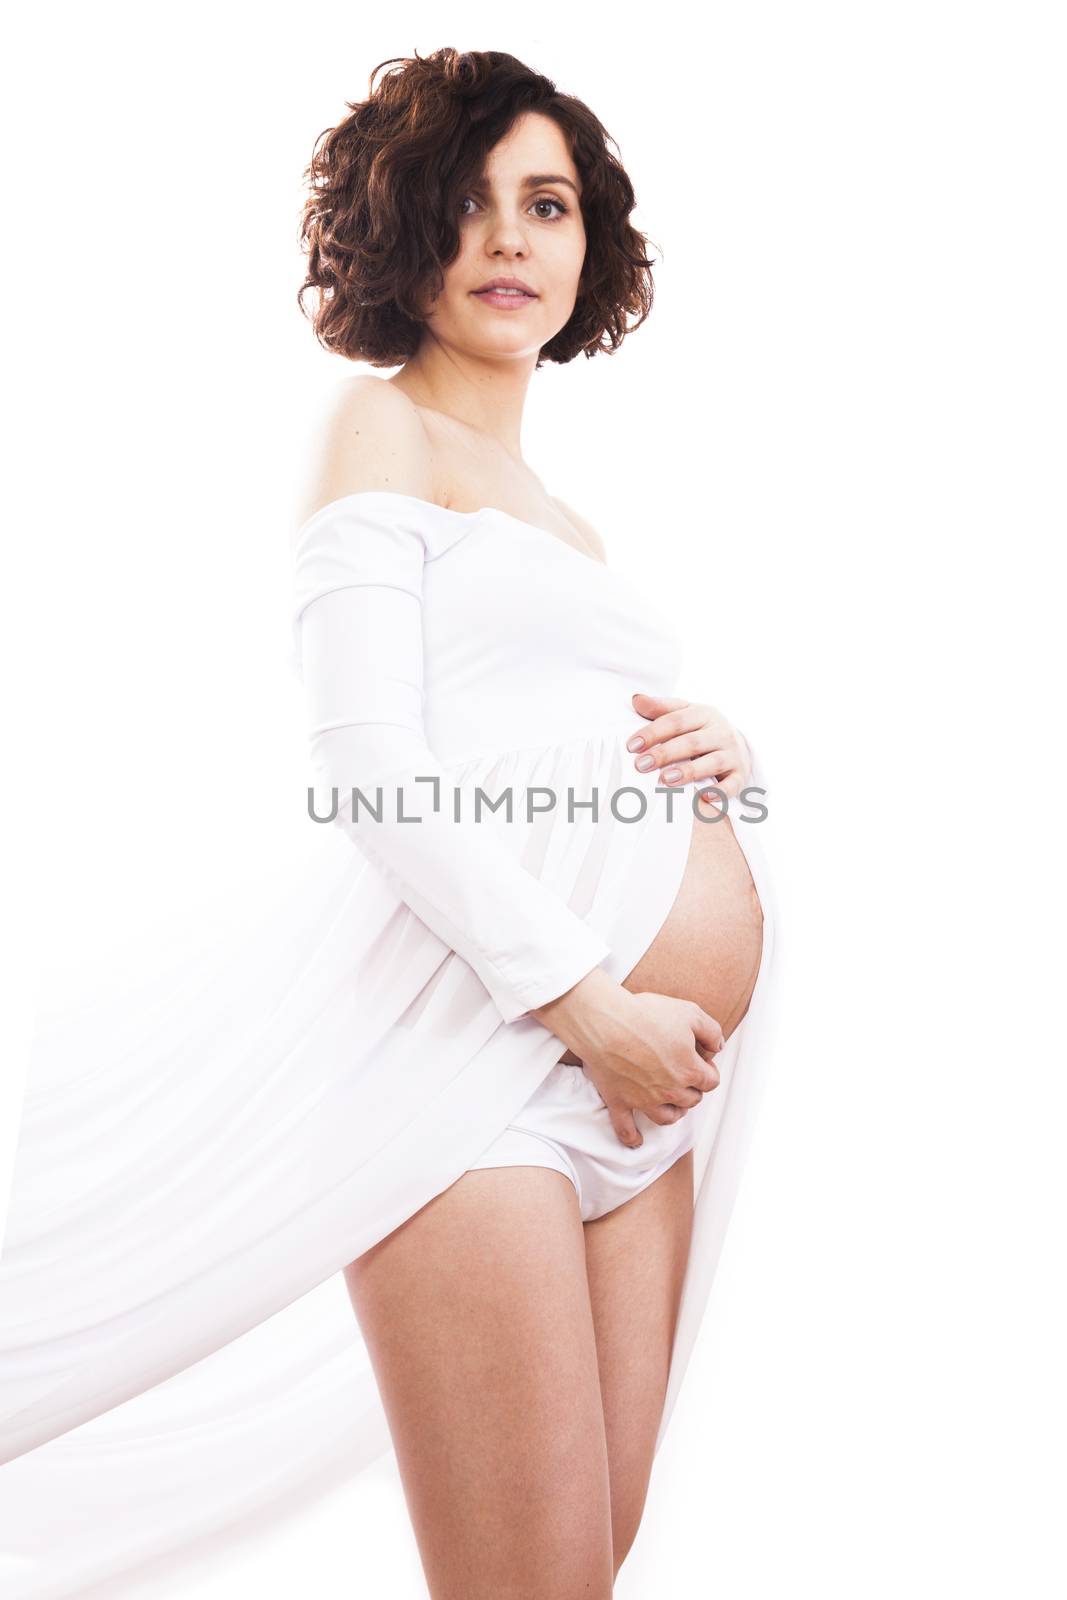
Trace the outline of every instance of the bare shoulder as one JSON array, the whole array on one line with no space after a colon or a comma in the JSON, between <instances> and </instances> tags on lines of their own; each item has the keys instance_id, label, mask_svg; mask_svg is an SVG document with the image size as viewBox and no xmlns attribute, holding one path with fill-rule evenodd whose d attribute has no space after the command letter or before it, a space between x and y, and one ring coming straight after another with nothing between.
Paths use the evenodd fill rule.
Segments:
<instances>
[{"instance_id":1,"label":"bare shoulder","mask_svg":"<svg viewBox=\"0 0 1067 1600\"><path fill-rule=\"evenodd\" d=\"M430 441L416 405L393 384L377 377L359 375L343 380L327 397L322 414L311 432L305 474L305 485L295 512L299 525L328 503L349 494L372 491L390 491L429 500L433 498L432 455Z\"/></svg>"},{"instance_id":2,"label":"bare shoulder","mask_svg":"<svg viewBox=\"0 0 1067 1600\"><path fill-rule=\"evenodd\" d=\"M553 496L553 501L567 519L571 521L586 540L597 557L602 561L607 562L607 552L601 537L595 528L566 502L558 497Z\"/></svg>"}]
</instances>

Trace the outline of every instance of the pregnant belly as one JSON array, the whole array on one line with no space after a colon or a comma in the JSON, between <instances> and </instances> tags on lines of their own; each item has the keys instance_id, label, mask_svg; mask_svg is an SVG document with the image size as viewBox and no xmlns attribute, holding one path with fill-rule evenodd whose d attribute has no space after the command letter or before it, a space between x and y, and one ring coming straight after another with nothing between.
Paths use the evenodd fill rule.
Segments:
<instances>
[{"instance_id":1,"label":"pregnant belly","mask_svg":"<svg viewBox=\"0 0 1067 1600\"><path fill-rule=\"evenodd\" d=\"M721 816L715 822L694 821L685 871L673 906L651 945L623 983L630 991L654 991L694 1001L719 1022L727 1039L744 1017L754 988L762 951L763 914L749 868L728 816ZM711 815L711 808L701 804L702 814Z\"/></svg>"},{"instance_id":2,"label":"pregnant belly","mask_svg":"<svg viewBox=\"0 0 1067 1600\"><path fill-rule=\"evenodd\" d=\"M749 868L727 815L713 822L694 820L686 865L676 899L652 943L622 984L632 992L656 992L694 1001L719 1023L727 1039L745 1016L754 988L762 954L763 914ZM579 1059L568 1050L561 1060L576 1065ZM710 808L701 803L703 815L713 815Z\"/></svg>"}]
</instances>

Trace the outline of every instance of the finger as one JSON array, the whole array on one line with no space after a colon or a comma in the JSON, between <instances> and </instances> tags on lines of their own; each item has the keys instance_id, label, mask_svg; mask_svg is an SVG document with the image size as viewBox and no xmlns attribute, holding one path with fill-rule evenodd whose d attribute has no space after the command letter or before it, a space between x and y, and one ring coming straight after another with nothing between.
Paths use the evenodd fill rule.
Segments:
<instances>
[{"instance_id":1,"label":"finger","mask_svg":"<svg viewBox=\"0 0 1067 1600\"><path fill-rule=\"evenodd\" d=\"M708 1047L694 1041L694 1057L691 1066L695 1075L690 1084L690 1088L702 1095L711 1092L719 1085L720 1079L719 1069L712 1058L712 1053Z\"/></svg>"},{"instance_id":2,"label":"finger","mask_svg":"<svg viewBox=\"0 0 1067 1600\"><path fill-rule=\"evenodd\" d=\"M695 1041L695 1050L701 1058L710 1068L715 1075L717 1081L719 1076L719 1070L717 1064L714 1059L715 1052L710 1051L707 1047Z\"/></svg>"},{"instance_id":3,"label":"finger","mask_svg":"<svg viewBox=\"0 0 1067 1600\"><path fill-rule=\"evenodd\" d=\"M698 1087L701 1094L711 1092L718 1087L721 1080L721 1076L718 1068L714 1061L707 1059L701 1054L703 1047L697 1045L697 1050L704 1069L704 1075L702 1083Z\"/></svg>"},{"instance_id":4,"label":"finger","mask_svg":"<svg viewBox=\"0 0 1067 1600\"><path fill-rule=\"evenodd\" d=\"M673 1103L664 1103L643 1112L650 1120L661 1126L665 1126L673 1124L680 1120L686 1113L687 1109Z\"/></svg>"},{"instance_id":5,"label":"finger","mask_svg":"<svg viewBox=\"0 0 1067 1600\"><path fill-rule=\"evenodd\" d=\"M707 747L706 740L698 726L653 739L646 738L646 748L636 754L634 763L638 770L651 771L658 769L692 769L696 758L702 757ZM642 767L641 761L648 763Z\"/></svg>"},{"instance_id":6,"label":"finger","mask_svg":"<svg viewBox=\"0 0 1067 1600\"><path fill-rule=\"evenodd\" d=\"M739 771L736 769L724 776L719 775L717 787L729 798L733 799L739 796L742 785L742 779Z\"/></svg>"},{"instance_id":7,"label":"finger","mask_svg":"<svg viewBox=\"0 0 1067 1600\"><path fill-rule=\"evenodd\" d=\"M718 1021L698 1006L694 1006L691 1023L692 1030L698 1043L714 1054L724 1048L725 1037Z\"/></svg>"},{"instance_id":8,"label":"finger","mask_svg":"<svg viewBox=\"0 0 1067 1600\"><path fill-rule=\"evenodd\" d=\"M674 709L679 709L688 703L685 699L650 695L642 692L637 692L632 697L632 702L639 715L646 716L657 716Z\"/></svg>"},{"instance_id":9,"label":"finger","mask_svg":"<svg viewBox=\"0 0 1067 1600\"><path fill-rule=\"evenodd\" d=\"M737 731L724 716L712 707L703 704L700 708L703 713L702 727L706 750L720 749L726 751L734 751L738 749L738 738Z\"/></svg>"},{"instance_id":10,"label":"finger","mask_svg":"<svg viewBox=\"0 0 1067 1600\"><path fill-rule=\"evenodd\" d=\"M692 774L695 779L711 778L715 780L737 770L736 756L728 749L716 747L699 754L691 763Z\"/></svg>"},{"instance_id":11,"label":"finger","mask_svg":"<svg viewBox=\"0 0 1067 1600\"><path fill-rule=\"evenodd\" d=\"M728 795L735 796L740 793L741 783L740 770L735 759L730 752L717 749L688 760L676 761L669 759L665 753L667 747L660 747L659 756L662 767L659 782L674 786L710 779Z\"/></svg>"},{"instance_id":12,"label":"finger","mask_svg":"<svg viewBox=\"0 0 1067 1600\"><path fill-rule=\"evenodd\" d=\"M720 1080L718 1070L713 1062L705 1061L703 1057L696 1055L694 1059L694 1078L692 1086L697 1088L704 1094L712 1092L719 1084Z\"/></svg>"},{"instance_id":13,"label":"finger","mask_svg":"<svg viewBox=\"0 0 1067 1600\"><path fill-rule=\"evenodd\" d=\"M702 706L683 703L681 706L657 716L645 726L638 729L626 739L626 749L640 755L668 740L694 733L703 726L704 710ZM699 738L689 746L679 746L674 753L682 758L702 753L707 743L706 738Z\"/></svg>"},{"instance_id":14,"label":"finger","mask_svg":"<svg viewBox=\"0 0 1067 1600\"><path fill-rule=\"evenodd\" d=\"M728 814L728 801L719 786L713 786L697 792L698 814L702 820L712 824L721 820Z\"/></svg>"},{"instance_id":15,"label":"finger","mask_svg":"<svg viewBox=\"0 0 1067 1600\"><path fill-rule=\"evenodd\" d=\"M728 812L729 802L721 787L713 784L697 791L697 816L705 823L712 825L723 820Z\"/></svg>"},{"instance_id":16,"label":"finger","mask_svg":"<svg viewBox=\"0 0 1067 1600\"><path fill-rule=\"evenodd\" d=\"M682 699L638 693L631 697L636 713L646 719L645 723L627 738L639 737L645 743L650 742L649 730L655 719L665 716L671 712L683 710L688 702Z\"/></svg>"},{"instance_id":17,"label":"finger","mask_svg":"<svg viewBox=\"0 0 1067 1600\"><path fill-rule=\"evenodd\" d=\"M643 1137L637 1128L632 1110L617 1108L610 1111L613 1127L618 1137L623 1144L631 1148L639 1148L643 1143Z\"/></svg>"},{"instance_id":18,"label":"finger","mask_svg":"<svg viewBox=\"0 0 1067 1600\"><path fill-rule=\"evenodd\" d=\"M683 1113L700 1103L703 1094L701 1090L692 1085L677 1086L673 1089L671 1102L661 1103L661 1109L663 1105L673 1106Z\"/></svg>"}]
</instances>

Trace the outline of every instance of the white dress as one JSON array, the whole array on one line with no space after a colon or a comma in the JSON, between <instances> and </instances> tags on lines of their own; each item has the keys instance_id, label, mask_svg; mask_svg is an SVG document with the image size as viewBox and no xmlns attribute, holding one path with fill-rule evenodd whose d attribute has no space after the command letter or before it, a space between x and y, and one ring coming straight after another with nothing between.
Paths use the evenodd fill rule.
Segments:
<instances>
[{"instance_id":1,"label":"white dress","mask_svg":"<svg viewBox=\"0 0 1067 1600\"><path fill-rule=\"evenodd\" d=\"M217 1542L252 1514L353 1477L390 1444L384 1412L339 1270L455 1181L498 1136L556 1065L564 1045L529 1013L599 965L620 981L632 970L668 916L686 867L694 787L671 791L635 769L624 740L638 724L631 693L673 693L680 645L666 620L614 571L544 530L494 509L459 514L400 493L348 494L320 510L298 531L294 551L293 664L305 684L315 805L316 842L306 877L231 961L97 1015L54 1015L39 1022L25 1101L0 1278L0 1587L14 1597L63 1596L213 1534ZM765 1082L774 1017L776 915L762 841L773 813L759 825L755 804L729 812L764 910L764 954L748 1013L717 1058L722 1082L694 1111L694 1229L658 1445L664 1437L708 1297Z\"/></svg>"}]
</instances>

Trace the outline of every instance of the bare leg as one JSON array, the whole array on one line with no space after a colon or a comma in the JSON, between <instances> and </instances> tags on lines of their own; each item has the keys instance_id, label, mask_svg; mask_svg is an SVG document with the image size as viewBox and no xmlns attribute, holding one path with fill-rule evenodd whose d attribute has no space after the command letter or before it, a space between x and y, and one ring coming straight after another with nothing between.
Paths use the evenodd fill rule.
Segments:
<instances>
[{"instance_id":1,"label":"bare leg","mask_svg":"<svg viewBox=\"0 0 1067 1600\"><path fill-rule=\"evenodd\" d=\"M470 1171L345 1270L346 1281L382 1395L420 1555L433 1600L610 1600L612 1591L611 1488L582 1223L573 1186L561 1173L542 1168L513 1167Z\"/></svg>"},{"instance_id":2,"label":"bare leg","mask_svg":"<svg viewBox=\"0 0 1067 1600\"><path fill-rule=\"evenodd\" d=\"M693 1209L693 1156L690 1150L644 1190L609 1213L584 1225L588 1280L593 1314L608 1448L615 1575L633 1544L645 1505L668 1376L670 1357L691 1236Z\"/></svg>"}]
</instances>

